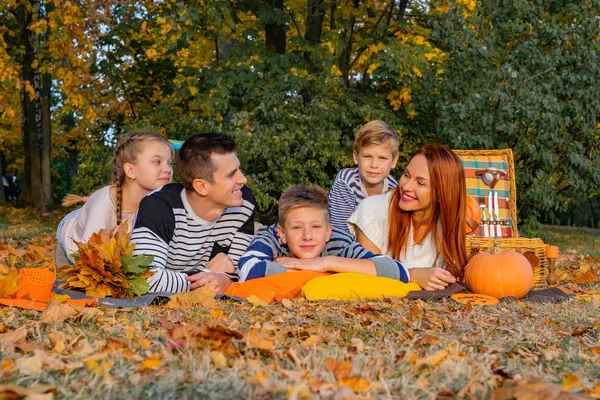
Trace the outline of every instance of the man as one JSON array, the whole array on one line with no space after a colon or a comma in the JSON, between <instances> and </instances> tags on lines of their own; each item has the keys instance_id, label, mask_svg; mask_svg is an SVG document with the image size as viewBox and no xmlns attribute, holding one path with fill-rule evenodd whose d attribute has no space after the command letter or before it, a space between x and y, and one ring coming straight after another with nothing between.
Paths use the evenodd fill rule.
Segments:
<instances>
[{"instance_id":1,"label":"man","mask_svg":"<svg viewBox=\"0 0 600 400\"><path fill-rule=\"evenodd\" d=\"M228 136L217 134L191 136L182 146L176 156L176 170L181 182L168 184L149 194L141 201L131 239L136 245L134 254L154 255L154 275L148 280L151 292L165 292L176 293L194 289L209 284L219 293L225 291L237 277L234 271L239 259L250 243L254 234L255 199L251 191L244 186L247 180L240 170L240 163L235 152L235 143Z\"/></svg>"}]
</instances>

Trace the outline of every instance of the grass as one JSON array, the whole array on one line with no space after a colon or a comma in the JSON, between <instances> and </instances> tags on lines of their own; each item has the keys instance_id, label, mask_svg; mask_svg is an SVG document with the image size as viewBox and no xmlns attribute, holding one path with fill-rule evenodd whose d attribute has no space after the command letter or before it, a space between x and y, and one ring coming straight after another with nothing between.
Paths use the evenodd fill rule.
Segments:
<instances>
[{"instance_id":1,"label":"grass","mask_svg":"<svg viewBox=\"0 0 600 400\"><path fill-rule=\"evenodd\" d=\"M27 328L27 339L12 344L0 337L0 382L29 387L52 386L57 398L81 399L194 398L229 399L338 398L375 398L412 399L461 398L486 399L508 380L535 376L560 385L574 393L591 393L600 375L600 360L598 298L580 298L557 304L539 304L523 302L503 303L493 307L462 305L448 299L426 301L393 298L380 301L332 301L310 302L302 298L263 307L229 301L218 301L214 307L198 305L185 310L154 306L126 310L102 309L95 315L78 314L61 323L47 322L40 312L0 307L0 334L12 333L21 325ZM2 212L2 226L19 235L17 240L4 231L0 235L20 245L36 242L48 246L53 232L51 219L38 221L33 215L5 208ZM552 233L557 232L557 244L562 248L589 240L590 232L565 231L556 227L545 227ZM210 319L245 335L239 340L211 330L207 324ZM169 345L175 337L183 337L188 346L171 350ZM594 292L600 288L597 282L582 288ZM350 361L351 369L345 371L342 361ZM202 327L204 335L195 334L194 327ZM44 360L39 372L34 368L40 359Z\"/></svg>"},{"instance_id":2,"label":"grass","mask_svg":"<svg viewBox=\"0 0 600 400\"><path fill-rule=\"evenodd\" d=\"M6 205L0 205L0 243L6 242L18 246L33 242L37 242L41 239L55 234L58 223L65 214L64 210L58 210L54 211L47 217L42 217L30 209L24 208L16 208Z\"/></svg>"},{"instance_id":3,"label":"grass","mask_svg":"<svg viewBox=\"0 0 600 400\"><path fill-rule=\"evenodd\" d=\"M562 252L567 253L572 253L588 255L596 257L600 257L600 229L587 228L581 227L555 226L549 226L545 225L538 233L549 243L554 245L558 245Z\"/></svg>"}]
</instances>

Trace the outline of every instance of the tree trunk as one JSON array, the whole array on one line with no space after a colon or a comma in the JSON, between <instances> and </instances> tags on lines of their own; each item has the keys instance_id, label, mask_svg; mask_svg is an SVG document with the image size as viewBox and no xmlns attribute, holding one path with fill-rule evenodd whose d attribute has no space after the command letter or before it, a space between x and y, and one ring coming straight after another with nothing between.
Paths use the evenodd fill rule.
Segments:
<instances>
[{"instance_id":1,"label":"tree trunk","mask_svg":"<svg viewBox=\"0 0 600 400\"><path fill-rule=\"evenodd\" d=\"M20 29L20 43L24 51L22 60L21 79L21 94L22 128L25 168L24 185L22 194L25 204L33 206L40 210L42 197L42 187L40 161L40 143L37 129L38 125L38 120L37 115L38 107L36 106L37 96L31 96L31 87L35 91L36 79L35 72L32 65L34 58L33 34L27 28L32 22L31 11L23 4L19 4L17 11L17 16ZM30 90L27 89L29 85Z\"/></svg>"},{"instance_id":2,"label":"tree trunk","mask_svg":"<svg viewBox=\"0 0 600 400\"><path fill-rule=\"evenodd\" d=\"M337 0L331 0L330 9L330 30L332 31L336 29L336 19L335 15L337 7Z\"/></svg>"},{"instance_id":3,"label":"tree trunk","mask_svg":"<svg viewBox=\"0 0 600 400\"><path fill-rule=\"evenodd\" d=\"M4 203L5 201L5 197L4 188L3 179L0 179L2 181L0 184L0 203ZM0 178L4 177L3 176L3 173L1 159L2 159L1 154L2 154L0 151Z\"/></svg>"},{"instance_id":4,"label":"tree trunk","mask_svg":"<svg viewBox=\"0 0 600 400\"><path fill-rule=\"evenodd\" d=\"M322 27L325 15L326 15L326 3L322 0L308 0L307 12L307 16L305 38L310 45L315 46L320 43L322 34Z\"/></svg>"},{"instance_id":5,"label":"tree trunk","mask_svg":"<svg viewBox=\"0 0 600 400\"><path fill-rule=\"evenodd\" d=\"M399 12L398 12L396 20L399 21L404 17L405 13L409 3L409 0L400 0L399 5ZM389 22L388 20L388 24L389 26ZM391 11L390 14L391 16Z\"/></svg>"},{"instance_id":6,"label":"tree trunk","mask_svg":"<svg viewBox=\"0 0 600 400\"><path fill-rule=\"evenodd\" d=\"M41 112L42 121L41 136L41 181L42 185L41 196L41 211L45 212L53 203L51 191L51 112L50 108L51 100L51 90L52 80L49 73L44 73L42 79Z\"/></svg>"},{"instance_id":7,"label":"tree trunk","mask_svg":"<svg viewBox=\"0 0 600 400\"><path fill-rule=\"evenodd\" d=\"M591 224L588 225L589 221L585 221L588 222L585 224L591 227L596 228L598 224L597 223L597 219L594 207L594 205L591 198L588 198L588 203L590 208Z\"/></svg>"},{"instance_id":8,"label":"tree trunk","mask_svg":"<svg viewBox=\"0 0 600 400\"><path fill-rule=\"evenodd\" d=\"M344 47L342 52L340 56L340 70L342 73L342 77L346 85L349 86L350 59L351 57L352 47L353 33L355 22L355 17L356 16L352 15L345 25L344 34ZM352 0L353 6L355 10L359 7L360 0Z\"/></svg>"},{"instance_id":9,"label":"tree trunk","mask_svg":"<svg viewBox=\"0 0 600 400\"><path fill-rule=\"evenodd\" d=\"M287 41L285 18L284 0L269 0L266 2L278 16L276 18L270 17L270 21L265 24L266 45L267 49L270 53L285 54Z\"/></svg>"},{"instance_id":10,"label":"tree trunk","mask_svg":"<svg viewBox=\"0 0 600 400\"><path fill-rule=\"evenodd\" d=\"M46 212L53 203L51 189L51 99L52 78L50 72L45 72L42 77L41 88L41 179L42 185L41 196L41 211ZM46 15L54 10L54 2L51 1L46 4ZM48 38L50 28L47 29L46 36L46 43Z\"/></svg>"},{"instance_id":11,"label":"tree trunk","mask_svg":"<svg viewBox=\"0 0 600 400\"><path fill-rule=\"evenodd\" d=\"M318 72L316 66L311 59L311 55L314 47L320 43L322 32L322 26L326 12L326 5L324 0L308 0L307 9L306 29L304 37L308 44L304 52L304 58L308 70L313 74ZM311 102L315 94L314 86L315 82L309 82L307 86L302 89L301 94L303 99L303 103L307 104Z\"/></svg>"}]
</instances>

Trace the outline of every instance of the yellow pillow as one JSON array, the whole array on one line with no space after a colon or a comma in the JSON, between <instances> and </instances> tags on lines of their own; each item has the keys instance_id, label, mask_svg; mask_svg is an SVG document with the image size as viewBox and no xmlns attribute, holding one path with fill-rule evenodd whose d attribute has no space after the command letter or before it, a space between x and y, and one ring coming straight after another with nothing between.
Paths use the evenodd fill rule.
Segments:
<instances>
[{"instance_id":1,"label":"yellow pillow","mask_svg":"<svg viewBox=\"0 0 600 400\"><path fill-rule=\"evenodd\" d=\"M367 299L381 299L385 296L392 297L405 297L409 291L421 290L420 286L415 283L404 283L394 279L354 273L339 273L317 278L311 280L302 287L302 291L309 300L329 299L340 300Z\"/></svg>"}]
</instances>

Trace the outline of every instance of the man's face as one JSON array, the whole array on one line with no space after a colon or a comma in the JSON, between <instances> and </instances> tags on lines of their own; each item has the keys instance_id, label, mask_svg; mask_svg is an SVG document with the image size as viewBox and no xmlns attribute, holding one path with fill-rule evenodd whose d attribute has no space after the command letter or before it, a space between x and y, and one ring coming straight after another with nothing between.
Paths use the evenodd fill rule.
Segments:
<instances>
[{"instance_id":1,"label":"man's face","mask_svg":"<svg viewBox=\"0 0 600 400\"><path fill-rule=\"evenodd\" d=\"M206 184L208 188L207 194L207 198L211 200L215 205L225 208L234 207L238 207L243 204L242 191L242 187L247 183L247 179L240 170L240 163L235 153L220 154L212 153L211 158L213 163L216 167L213 177L213 183L207 182Z\"/></svg>"},{"instance_id":2,"label":"man's face","mask_svg":"<svg viewBox=\"0 0 600 400\"><path fill-rule=\"evenodd\" d=\"M312 259L320 256L325 246L331 235L332 227L327 221L327 211L316 208L308 207L302 207L290 211L286 217L284 225L278 225L278 233L283 243L288 245L292 257L303 259Z\"/></svg>"}]
</instances>

